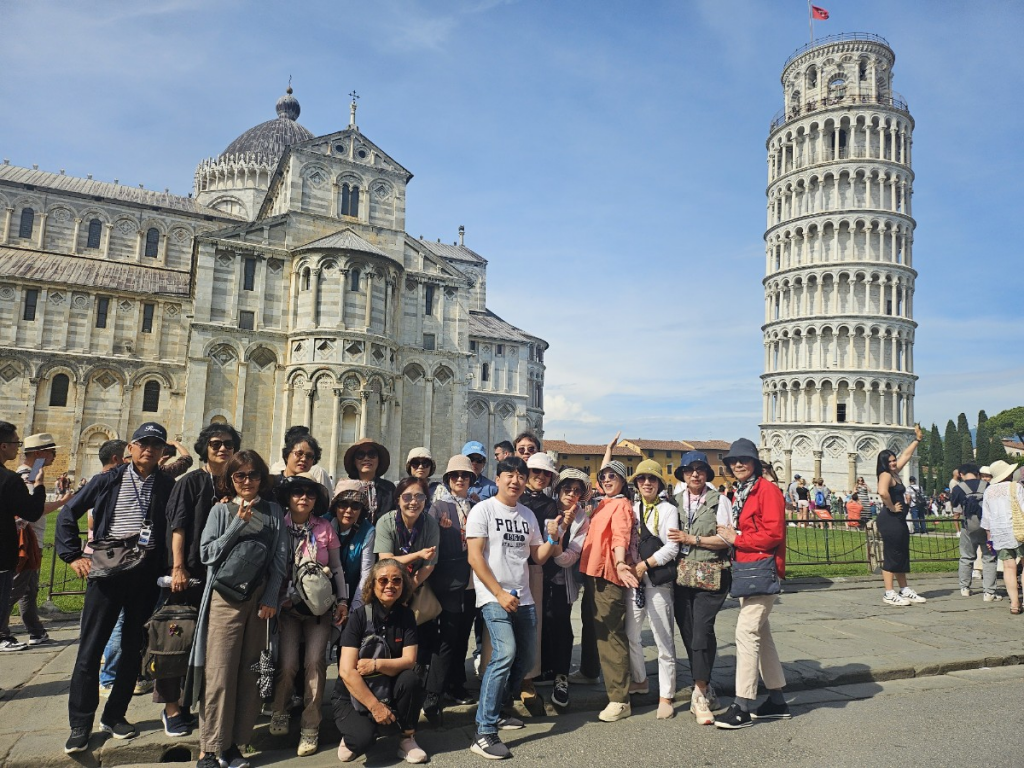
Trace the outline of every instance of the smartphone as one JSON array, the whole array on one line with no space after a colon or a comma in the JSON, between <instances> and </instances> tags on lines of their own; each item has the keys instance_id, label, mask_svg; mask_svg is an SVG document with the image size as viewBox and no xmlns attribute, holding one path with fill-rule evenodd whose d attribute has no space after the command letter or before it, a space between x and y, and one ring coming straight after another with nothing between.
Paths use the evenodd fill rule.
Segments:
<instances>
[{"instance_id":1,"label":"smartphone","mask_svg":"<svg viewBox=\"0 0 1024 768\"><path fill-rule=\"evenodd\" d=\"M29 475L28 480L29 483L34 483L37 479L41 470L45 464L45 457L39 457L34 462Z\"/></svg>"}]
</instances>

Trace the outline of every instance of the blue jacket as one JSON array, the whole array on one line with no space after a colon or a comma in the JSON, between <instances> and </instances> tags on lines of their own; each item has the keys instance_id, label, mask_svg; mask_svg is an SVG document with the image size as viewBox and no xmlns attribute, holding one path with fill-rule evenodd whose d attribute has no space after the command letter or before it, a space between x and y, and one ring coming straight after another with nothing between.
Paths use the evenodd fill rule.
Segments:
<instances>
[{"instance_id":1,"label":"blue jacket","mask_svg":"<svg viewBox=\"0 0 1024 768\"><path fill-rule=\"evenodd\" d=\"M471 486L468 490L468 494L471 499L475 496L474 504L494 496L497 492L497 487L495 483L481 474Z\"/></svg>"},{"instance_id":2,"label":"blue jacket","mask_svg":"<svg viewBox=\"0 0 1024 768\"><path fill-rule=\"evenodd\" d=\"M61 508L56 521L55 542L57 554L64 561L70 563L83 556L78 520L89 510L93 510L93 535L96 540L108 535L121 484L129 464L124 464L106 472L96 475ZM153 524L151 541L156 561L162 564L167 562L166 529L166 504L176 481L156 468L148 518Z\"/></svg>"}]
</instances>

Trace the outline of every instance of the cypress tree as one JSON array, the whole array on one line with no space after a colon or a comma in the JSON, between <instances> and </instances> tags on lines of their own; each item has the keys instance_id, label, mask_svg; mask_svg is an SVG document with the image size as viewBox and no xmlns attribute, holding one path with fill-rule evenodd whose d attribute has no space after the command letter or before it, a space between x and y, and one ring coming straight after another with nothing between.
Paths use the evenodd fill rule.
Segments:
<instances>
[{"instance_id":1,"label":"cypress tree","mask_svg":"<svg viewBox=\"0 0 1024 768\"><path fill-rule=\"evenodd\" d=\"M943 443L943 453L944 457L943 470L943 474L940 481L945 484L951 479L953 471L961 462L959 461L961 450L961 441L957 431L956 426L952 420L949 420L946 425Z\"/></svg>"},{"instance_id":2,"label":"cypress tree","mask_svg":"<svg viewBox=\"0 0 1024 768\"><path fill-rule=\"evenodd\" d=\"M957 417L956 430L960 438L958 445L963 445L963 435L970 435L970 430L969 423L965 414L966 413L962 413Z\"/></svg>"},{"instance_id":3,"label":"cypress tree","mask_svg":"<svg viewBox=\"0 0 1024 768\"><path fill-rule=\"evenodd\" d=\"M991 463L990 452L991 454L991 445L990 432L987 424L983 421L979 421L979 425L976 434L976 442L975 461L980 465L986 465Z\"/></svg>"},{"instance_id":4,"label":"cypress tree","mask_svg":"<svg viewBox=\"0 0 1024 768\"><path fill-rule=\"evenodd\" d=\"M988 458L986 463L990 464L998 460L1008 461L1009 457L1003 444L1001 436L992 430L988 430L989 435L988 440Z\"/></svg>"},{"instance_id":5,"label":"cypress tree","mask_svg":"<svg viewBox=\"0 0 1024 768\"><path fill-rule=\"evenodd\" d=\"M970 433L969 432L963 436L961 446L961 463L976 463L974 452L974 448Z\"/></svg>"},{"instance_id":6,"label":"cypress tree","mask_svg":"<svg viewBox=\"0 0 1024 768\"><path fill-rule=\"evenodd\" d=\"M933 423L931 427L929 438L929 455L932 461L930 469L930 476L932 484L932 492L934 493L943 488L950 476L942 477L941 474L944 470L945 463L943 455L943 446L941 437L937 426Z\"/></svg>"}]
</instances>

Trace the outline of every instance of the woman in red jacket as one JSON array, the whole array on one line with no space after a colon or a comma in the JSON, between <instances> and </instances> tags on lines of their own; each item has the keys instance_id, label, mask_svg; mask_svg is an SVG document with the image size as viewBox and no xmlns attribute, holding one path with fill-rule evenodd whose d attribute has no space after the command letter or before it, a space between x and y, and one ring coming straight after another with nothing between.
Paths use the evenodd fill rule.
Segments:
<instances>
[{"instance_id":1,"label":"woman in red jacket","mask_svg":"<svg viewBox=\"0 0 1024 768\"><path fill-rule=\"evenodd\" d=\"M787 684L774 643L769 622L769 615L778 595L757 595L741 598L736 630L736 673L734 702L724 714L716 718L715 725L720 728L735 729L752 725L752 719L781 719L791 717L781 689ZM734 562L751 562L774 557L779 579L785 576L785 500L779 488L761 477L763 471L756 447L750 440L741 439L734 442L722 462L739 483L733 506L734 526L718 526L718 532L734 549ZM770 696L756 711L753 706L757 695L759 670Z\"/></svg>"}]
</instances>

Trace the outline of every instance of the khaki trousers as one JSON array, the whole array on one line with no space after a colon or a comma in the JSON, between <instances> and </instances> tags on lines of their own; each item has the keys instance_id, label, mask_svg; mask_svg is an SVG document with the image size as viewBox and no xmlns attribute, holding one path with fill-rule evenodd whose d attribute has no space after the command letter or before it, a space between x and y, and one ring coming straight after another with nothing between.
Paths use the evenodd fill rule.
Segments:
<instances>
[{"instance_id":1,"label":"khaki trousers","mask_svg":"<svg viewBox=\"0 0 1024 768\"><path fill-rule=\"evenodd\" d=\"M767 689L776 690L783 688L786 684L784 673L774 643L769 622L769 615L777 599L777 595L763 595L740 598L740 610L737 620L735 637L736 647L736 666L735 689L736 696L748 699L756 699L758 690L758 673L763 680Z\"/></svg>"},{"instance_id":2,"label":"khaki trousers","mask_svg":"<svg viewBox=\"0 0 1024 768\"><path fill-rule=\"evenodd\" d=\"M249 668L257 662L267 640L267 622L258 618L262 586L248 601L240 603L229 602L213 589L211 595L206 642L206 657L204 673L204 693L200 715L200 748L206 753L217 755L234 745L241 746L249 743L262 705L257 689L257 675Z\"/></svg>"},{"instance_id":3,"label":"khaki trousers","mask_svg":"<svg viewBox=\"0 0 1024 768\"><path fill-rule=\"evenodd\" d=\"M625 628L626 600L626 588L599 577L585 576L591 587L583 597L592 601L598 652L609 702L630 703L628 691L630 676L629 645Z\"/></svg>"},{"instance_id":4,"label":"khaki trousers","mask_svg":"<svg viewBox=\"0 0 1024 768\"><path fill-rule=\"evenodd\" d=\"M322 718L321 712L326 678L326 662L325 653L333 625L332 620L333 610L321 617L307 616L288 609L278 613L279 655L273 704L273 712L278 713L286 712L293 689L294 680L299 668L299 653L301 642L305 639L304 703L300 723L301 730L318 729Z\"/></svg>"}]
</instances>

